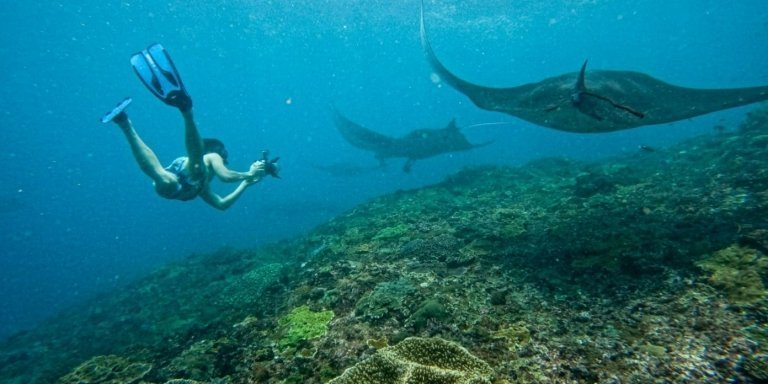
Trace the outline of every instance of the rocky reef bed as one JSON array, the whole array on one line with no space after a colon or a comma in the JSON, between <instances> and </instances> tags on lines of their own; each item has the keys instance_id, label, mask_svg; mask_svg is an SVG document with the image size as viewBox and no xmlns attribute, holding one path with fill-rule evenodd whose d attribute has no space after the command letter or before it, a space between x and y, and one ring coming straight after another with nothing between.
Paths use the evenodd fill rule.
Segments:
<instances>
[{"instance_id":1,"label":"rocky reef bed","mask_svg":"<svg viewBox=\"0 0 768 384\"><path fill-rule=\"evenodd\" d=\"M251 251L222 250L214 254L194 256L164 268L123 290L67 311L37 329L14 336L0 345L0 383L360 383L763 383L768 382L768 329L766 325L768 255L768 109L756 110L736 129L697 138L669 148L589 164L549 158L517 168L489 166L464 170L431 187L391 194L366 203L299 238Z\"/></svg>"}]
</instances>

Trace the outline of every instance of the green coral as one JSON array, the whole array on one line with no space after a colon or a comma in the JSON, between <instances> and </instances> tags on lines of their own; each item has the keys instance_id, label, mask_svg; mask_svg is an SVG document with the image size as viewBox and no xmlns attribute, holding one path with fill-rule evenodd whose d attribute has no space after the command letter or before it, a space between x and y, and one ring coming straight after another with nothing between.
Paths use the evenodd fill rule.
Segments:
<instances>
[{"instance_id":1,"label":"green coral","mask_svg":"<svg viewBox=\"0 0 768 384\"><path fill-rule=\"evenodd\" d=\"M356 305L355 313L361 315L370 320L376 320L383 317L390 312L399 313L404 312L403 303L408 296L415 292L415 288L405 279L399 279L395 281L379 283L373 290L361 298Z\"/></svg>"},{"instance_id":2,"label":"green coral","mask_svg":"<svg viewBox=\"0 0 768 384\"><path fill-rule=\"evenodd\" d=\"M425 338L411 337L404 340L395 346L381 349L373 356L348 369L340 376L328 382L328 384L428 384L434 383L449 384L490 384L493 371L487 363L472 355L467 350L455 343L438 338Z\"/></svg>"},{"instance_id":3,"label":"green coral","mask_svg":"<svg viewBox=\"0 0 768 384\"><path fill-rule=\"evenodd\" d=\"M663 346L648 343L637 346L637 350L648 355L656 357L661 358L667 355L667 349Z\"/></svg>"},{"instance_id":4,"label":"green coral","mask_svg":"<svg viewBox=\"0 0 768 384\"><path fill-rule=\"evenodd\" d=\"M224 344L220 341L210 340L202 340L193 344L179 355L171 360L170 364L164 367L160 371L164 377L184 377L188 379L201 380L207 380L210 376L215 374L216 368L216 359L220 358L219 354Z\"/></svg>"},{"instance_id":5,"label":"green coral","mask_svg":"<svg viewBox=\"0 0 768 384\"><path fill-rule=\"evenodd\" d=\"M761 383L768 382L768 355L760 354L761 355L745 356L742 364L742 368L745 373L757 383Z\"/></svg>"},{"instance_id":6,"label":"green coral","mask_svg":"<svg viewBox=\"0 0 768 384\"><path fill-rule=\"evenodd\" d=\"M411 315L410 320L416 329L421 329L427 325L429 319L434 319L438 321L442 321L449 317L449 315L445 308L438 300L432 299L428 299Z\"/></svg>"},{"instance_id":7,"label":"green coral","mask_svg":"<svg viewBox=\"0 0 768 384\"><path fill-rule=\"evenodd\" d=\"M408 233L410 229L408 225L404 224L398 224L398 225L381 229L373 238L375 240L388 240L398 238Z\"/></svg>"},{"instance_id":8,"label":"green coral","mask_svg":"<svg viewBox=\"0 0 768 384\"><path fill-rule=\"evenodd\" d=\"M740 331L743 335L752 341L761 345L768 345L768 327L762 326L758 324L754 324L744 328Z\"/></svg>"},{"instance_id":9,"label":"green coral","mask_svg":"<svg viewBox=\"0 0 768 384\"><path fill-rule=\"evenodd\" d=\"M68 374L62 377L58 380L58 384L130 384L139 382L152 369L152 365L147 363L134 363L122 357L114 355L108 355L106 356L96 356L83 363Z\"/></svg>"},{"instance_id":10,"label":"green coral","mask_svg":"<svg viewBox=\"0 0 768 384\"><path fill-rule=\"evenodd\" d=\"M239 306L245 306L257 303L263 298L264 291L279 278L282 268L282 264L276 263L269 263L260 266L238 277L227 286L221 296L223 301L230 305Z\"/></svg>"},{"instance_id":11,"label":"green coral","mask_svg":"<svg viewBox=\"0 0 768 384\"><path fill-rule=\"evenodd\" d=\"M282 347L296 346L303 341L320 337L326 334L328 324L334 317L334 312L329 310L325 311L315 312L305 305L293 309L290 313L278 320L281 337L278 344Z\"/></svg>"},{"instance_id":12,"label":"green coral","mask_svg":"<svg viewBox=\"0 0 768 384\"><path fill-rule=\"evenodd\" d=\"M753 304L766 298L767 293L761 277L768 271L768 257L755 249L734 245L717 252L708 258L696 264L706 271L711 273L709 280L713 285L723 290L731 301L737 304Z\"/></svg>"},{"instance_id":13,"label":"green coral","mask_svg":"<svg viewBox=\"0 0 768 384\"><path fill-rule=\"evenodd\" d=\"M525 227L525 218L529 215L525 212L519 209L505 208L495 208L491 213L491 218L496 222L500 223L497 233L500 237L508 239L513 239L519 236L524 235L527 231Z\"/></svg>"},{"instance_id":14,"label":"green coral","mask_svg":"<svg viewBox=\"0 0 768 384\"><path fill-rule=\"evenodd\" d=\"M508 327L500 329L493 334L493 338L506 339L508 350L515 351L522 347L527 345L530 343L531 335L526 323L524 321L520 321Z\"/></svg>"}]
</instances>

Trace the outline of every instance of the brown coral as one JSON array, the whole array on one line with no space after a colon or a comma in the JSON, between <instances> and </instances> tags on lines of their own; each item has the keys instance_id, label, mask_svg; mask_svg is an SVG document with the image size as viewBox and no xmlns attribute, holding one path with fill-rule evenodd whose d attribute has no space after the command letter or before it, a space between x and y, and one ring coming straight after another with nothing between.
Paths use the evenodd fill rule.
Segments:
<instances>
[{"instance_id":1,"label":"brown coral","mask_svg":"<svg viewBox=\"0 0 768 384\"><path fill-rule=\"evenodd\" d=\"M709 280L713 285L723 290L731 301L737 304L752 304L765 298L768 294L762 281L761 274L765 274L768 270L768 257L755 249L734 245L716 252L710 257L699 262L698 266L711 273Z\"/></svg>"}]
</instances>

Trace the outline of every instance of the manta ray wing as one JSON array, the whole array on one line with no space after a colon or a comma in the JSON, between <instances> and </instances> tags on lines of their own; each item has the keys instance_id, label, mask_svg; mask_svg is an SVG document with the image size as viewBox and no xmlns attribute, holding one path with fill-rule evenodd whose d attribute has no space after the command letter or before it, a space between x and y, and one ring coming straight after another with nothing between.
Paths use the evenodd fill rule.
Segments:
<instances>
[{"instance_id":1,"label":"manta ray wing","mask_svg":"<svg viewBox=\"0 0 768 384\"><path fill-rule=\"evenodd\" d=\"M582 133L610 132L648 125L667 123L753 103L768 100L768 86L725 89L698 89L675 86L639 72L598 70L586 72L586 62L579 73L571 73L545 79L539 82L506 88L492 88L471 83L450 72L437 58L427 38L422 4L420 23L420 34L427 58L433 70L445 82L466 96L482 109L506 113L538 125L559 130Z\"/></svg>"},{"instance_id":2,"label":"manta ray wing","mask_svg":"<svg viewBox=\"0 0 768 384\"><path fill-rule=\"evenodd\" d=\"M355 147L374 152L378 158L396 157L390 154L396 146L396 141L392 138L378 133L364 127L351 121L342 115L338 111L334 111L334 119L337 129L345 140Z\"/></svg>"}]
</instances>

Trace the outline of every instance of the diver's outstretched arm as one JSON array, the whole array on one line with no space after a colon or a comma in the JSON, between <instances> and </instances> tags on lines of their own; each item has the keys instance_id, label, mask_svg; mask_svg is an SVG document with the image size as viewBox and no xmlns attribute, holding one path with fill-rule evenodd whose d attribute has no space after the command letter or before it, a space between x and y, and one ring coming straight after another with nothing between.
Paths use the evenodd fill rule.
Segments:
<instances>
[{"instance_id":1,"label":"diver's outstretched arm","mask_svg":"<svg viewBox=\"0 0 768 384\"><path fill-rule=\"evenodd\" d=\"M207 188L199 195L208 204L220 210L225 210L232 206L236 202L249 185L255 184L259 180L243 180L233 192L224 197L222 197Z\"/></svg>"},{"instance_id":2,"label":"diver's outstretched arm","mask_svg":"<svg viewBox=\"0 0 768 384\"><path fill-rule=\"evenodd\" d=\"M253 164L248 172L241 172L228 169L219 155L215 153L210 153L205 155L205 160L210 166L214 174L223 182L235 182L250 179L261 179L265 173L265 166L263 161L258 161Z\"/></svg>"}]
</instances>

